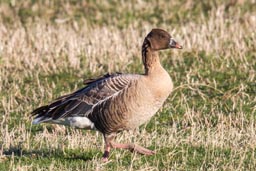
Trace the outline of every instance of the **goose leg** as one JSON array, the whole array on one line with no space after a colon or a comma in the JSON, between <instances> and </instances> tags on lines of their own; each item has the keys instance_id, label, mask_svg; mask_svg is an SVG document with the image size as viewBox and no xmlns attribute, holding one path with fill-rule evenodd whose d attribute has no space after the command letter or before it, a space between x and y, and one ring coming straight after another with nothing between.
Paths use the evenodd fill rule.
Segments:
<instances>
[{"instance_id":1,"label":"goose leg","mask_svg":"<svg viewBox=\"0 0 256 171\"><path fill-rule=\"evenodd\" d=\"M106 144L105 147L105 149L102 159L103 162L107 162L109 157L110 151L111 148L109 144Z\"/></svg>"},{"instance_id":2,"label":"goose leg","mask_svg":"<svg viewBox=\"0 0 256 171\"><path fill-rule=\"evenodd\" d=\"M141 154L148 155L152 155L157 153L153 151L145 148L141 146L135 144L129 143L125 144L121 144L113 142L110 142L112 148L116 148L127 149L132 152L137 152Z\"/></svg>"},{"instance_id":3,"label":"goose leg","mask_svg":"<svg viewBox=\"0 0 256 171\"><path fill-rule=\"evenodd\" d=\"M112 139L116 136L113 134L109 135L104 135L105 145L105 149L102 159L103 162L107 162L110 154L110 151L112 147L111 143Z\"/></svg>"}]
</instances>

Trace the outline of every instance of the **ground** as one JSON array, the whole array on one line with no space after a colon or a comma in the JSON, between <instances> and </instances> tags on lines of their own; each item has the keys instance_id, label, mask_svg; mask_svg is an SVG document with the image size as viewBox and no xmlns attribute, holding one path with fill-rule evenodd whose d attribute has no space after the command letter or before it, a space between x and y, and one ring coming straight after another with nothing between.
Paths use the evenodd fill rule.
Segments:
<instances>
[{"instance_id":1,"label":"ground","mask_svg":"<svg viewBox=\"0 0 256 171\"><path fill-rule=\"evenodd\" d=\"M0 131L0 170L254 170L256 166L256 35L256 5L254 0L204 1L195 0L171 1L164 0L154 1L135 0L131 1L67 1L61 0L53 1L26 0L22 1L0 1ZM116 142L134 142L156 151L157 155L149 156L144 156L117 149L111 152L110 161L104 164L101 160L104 144L102 135L94 131L89 131L48 124L32 125L31 111L39 106L44 105L58 97L83 87L83 80L110 72L143 73L143 68L141 60L141 47L144 37L153 28L161 28L167 30L184 48L180 50L164 51L160 53L162 64L174 81L175 88L159 112L147 123L134 132L123 132L118 135Z\"/></svg>"}]
</instances>

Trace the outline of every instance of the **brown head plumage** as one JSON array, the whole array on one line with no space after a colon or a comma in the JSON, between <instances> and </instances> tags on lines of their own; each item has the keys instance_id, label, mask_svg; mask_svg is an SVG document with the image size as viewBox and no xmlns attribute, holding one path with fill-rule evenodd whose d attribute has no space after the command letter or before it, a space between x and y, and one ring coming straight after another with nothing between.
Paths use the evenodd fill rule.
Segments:
<instances>
[{"instance_id":1,"label":"brown head plumage","mask_svg":"<svg viewBox=\"0 0 256 171\"><path fill-rule=\"evenodd\" d=\"M164 30L160 29L152 29L152 30L146 37L146 39L149 43L152 51L153 50L161 50L171 48L176 48L181 49L182 47L173 39L169 33Z\"/></svg>"}]
</instances>

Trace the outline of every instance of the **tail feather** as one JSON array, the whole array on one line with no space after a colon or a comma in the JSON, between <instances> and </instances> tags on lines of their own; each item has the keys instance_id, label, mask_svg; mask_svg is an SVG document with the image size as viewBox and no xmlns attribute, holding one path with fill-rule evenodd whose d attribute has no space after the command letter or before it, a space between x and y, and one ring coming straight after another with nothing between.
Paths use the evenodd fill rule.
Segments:
<instances>
[{"instance_id":1,"label":"tail feather","mask_svg":"<svg viewBox=\"0 0 256 171\"><path fill-rule=\"evenodd\" d=\"M31 112L32 116L39 115L43 113L47 112L48 108L48 105L44 106L42 106L38 108Z\"/></svg>"},{"instance_id":2,"label":"tail feather","mask_svg":"<svg viewBox=\"0 0 256 171\"><path fill-rule=\"evenodd\" d=\"M46 121L52 120L53 114L55 113L56 109L64 107L63 104L64 103L68 102L63 100L67 99L65 98L71 95L65 95L67 96L63 96L55 100L55 101L48 105L42 106L38 108L31 112L31 115L34 116L33 124L38 124L44 122L48 122Z\"/></svg>"},{"instance_id":3,"label":"tail feather","mask_svg":"<svg viewBox=\"0 0 256 171\"><path fill-rule=\"evenodd\" d=\"M50 117L46 115L48 113L49 109L50 109L48 105L44 106L38 108L31 112L32 116L34 116L34 118L32 124L37 124L51 120L51 118Z\"/></svg>"},{"instance_id":4,"label":"tail feather","mask_svg":"<svg viewBox=\"0 0 256 171\"><path fill-rule=\"evenodd\" d=\"M39 124L43 122L46 122L52 120L51 118L45 117L37 117L33 119L32 124Z\"/></svg>"}]
</instances>

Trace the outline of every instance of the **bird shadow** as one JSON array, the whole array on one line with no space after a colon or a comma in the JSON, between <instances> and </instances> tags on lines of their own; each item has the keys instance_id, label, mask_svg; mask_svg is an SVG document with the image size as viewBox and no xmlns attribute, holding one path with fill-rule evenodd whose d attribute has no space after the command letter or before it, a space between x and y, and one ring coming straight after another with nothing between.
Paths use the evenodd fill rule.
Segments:
<instances>
[{"instance_id":1,"label":"bird shadow","mask_svg":"<svg viewBox=\"0 0 256 171\"><path fill-rule=\"evenodd\" d=\"M71 161L74 160L78 160L89 161L93 159L93 155L91 151L82 155L81 152L75 152L73 151L69 152L65 152L61 149L53 149L49 150L45 149L41 150L34 149L36 150L23 150L22 148L18 147L11 147L7 149L3 149L2 154L6 156L6 157L10 156L9 157L15 156L13 157L28 157L32 159L33 159L52 158Z\"/></svg>"}]
</instances>

